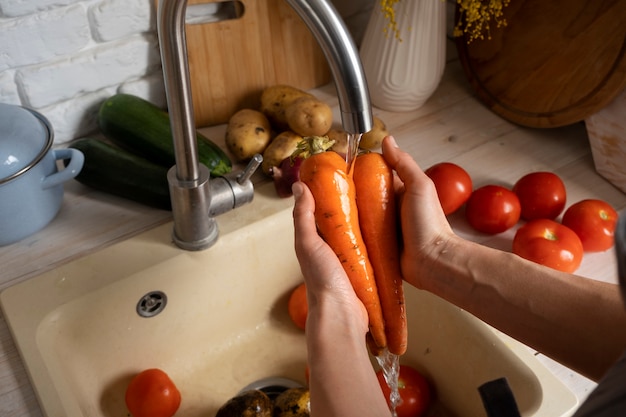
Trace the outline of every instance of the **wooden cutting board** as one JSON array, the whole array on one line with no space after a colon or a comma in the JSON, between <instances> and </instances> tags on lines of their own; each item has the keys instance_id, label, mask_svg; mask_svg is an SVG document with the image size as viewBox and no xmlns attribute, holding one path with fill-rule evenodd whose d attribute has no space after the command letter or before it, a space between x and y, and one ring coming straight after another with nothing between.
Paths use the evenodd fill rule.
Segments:
<instances>
[{"instance_id":1,"label":"wooden cutting board","mask_svg":"<svg viewBox=\"0 0 626 417\"><path fill-rule=\"evenodd\" d=\"M534 127L553 127L567 125L581 121L603 108L626 87L626 0L511 0L509 6L504 9L507 27L491 29L491 40L476 40L468 44L465 37L457 38L457 49L467 77L481 100L495 112L508 120L522 125Z\"/></svg>"},{"instance_id":2,"label":"wooden cutting board","mask_svg":"<svg viewBox=\"0 0 626 417\"><path fill-rule=\"evenodd\" d=\"M274 84L286 84L303 89L308 89L324 85L330 81L330 72L322 51L303 21L284 0L239 0L243 6L243 14L240 18L211 23L187 25L186 32L193 102L197 127L203 127L227 122L231 115L241 108L259 108L261 89ZM190 0L189 4L210 3L206 0Z\"/></svg>"}]
</instances>

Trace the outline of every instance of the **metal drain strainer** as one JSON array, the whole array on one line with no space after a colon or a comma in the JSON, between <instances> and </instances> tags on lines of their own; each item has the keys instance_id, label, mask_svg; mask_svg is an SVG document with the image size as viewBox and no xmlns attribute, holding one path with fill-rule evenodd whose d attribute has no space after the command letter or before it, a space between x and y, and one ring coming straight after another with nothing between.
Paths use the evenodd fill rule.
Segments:
<instances>
[{"instance_id":1,"label":"metal drain strainer","mask_svg":"<svg viewBox=\"0 0 626 417\"><path fill-rule=\"evenodd\" d=\"M160 291L151 291L143 296L138 302L136 308L137 313L142 317L148 318L157 315L162 312L165 307L167 303L167 298L166 294Z\"/></svg>"}]
</instances>

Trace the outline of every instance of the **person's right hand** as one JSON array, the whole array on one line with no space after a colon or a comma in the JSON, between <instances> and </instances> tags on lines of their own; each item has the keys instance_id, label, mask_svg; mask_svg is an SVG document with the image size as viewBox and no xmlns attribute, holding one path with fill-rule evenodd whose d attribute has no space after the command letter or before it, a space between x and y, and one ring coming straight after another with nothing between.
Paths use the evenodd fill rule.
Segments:
<instances>
[{"instance_id":1,"label":"person's right hand","mask_svg":"<svg viewBox=\"0 0 626 417\"><path fill-rule=\"evenodd\" d=\"M598 380L620 356L626 347L626 314L618 287L614 284L562 272L524 259L516 255L464 239L453 232L441 207L434 184L418 166L411 156L398 148L392 137L383 140L383 154L387 163L397 172L397 195L404 246L401 257L403 278L412 285L430 292L468 312L512 337L592 379Z\"/></svg>"},{"instance_id":2,"label":"person's right hand","mask_svg":"<svg viewBox=\"0 0 626 417\"><path fill-rule=\"evenodd\" d=\"M434 184L409 154L401 150L397 145L393 137L389 136L383 140L382 149L385 160L397 174L396 183L396 192L402 232L403 250L401 259L403 276L406 281L419 288L425 288L425 279L428 279L429 263L438 256L438 251L443 250L455 236L440 204Z\"/></svg>"}]
</instances>

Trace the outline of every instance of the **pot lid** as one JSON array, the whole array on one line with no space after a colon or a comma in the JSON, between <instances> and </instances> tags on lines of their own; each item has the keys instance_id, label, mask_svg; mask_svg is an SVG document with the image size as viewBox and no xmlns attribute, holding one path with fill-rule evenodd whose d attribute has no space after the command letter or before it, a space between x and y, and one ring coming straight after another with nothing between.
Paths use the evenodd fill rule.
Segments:
<instances>
[{"instance_id":1,"label":"pot lid","mask_svg":"<svg viewBox=\"0 0 626 417\"><path fill-rule=\"evenodd\" d=\"M5 182L19 175L33 166L43 158L50 148L53 140L52 131L47 120L41 114L23 107L4 103L0 103L0 182Z\"/></svg>"}]
</instances>

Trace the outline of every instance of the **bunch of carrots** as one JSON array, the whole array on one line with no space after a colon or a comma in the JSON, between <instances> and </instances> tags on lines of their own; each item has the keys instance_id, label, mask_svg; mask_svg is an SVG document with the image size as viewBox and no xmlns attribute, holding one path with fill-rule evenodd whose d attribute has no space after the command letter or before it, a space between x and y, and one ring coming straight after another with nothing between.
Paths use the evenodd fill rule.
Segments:
<instances>
[{"instance_id":1,"label":"bunch of carrots","mask_svg":"<svg viewBox=\"0 0 626 417\"><path fill-rule=\"evenodd\" d=\"M305 158L300 167L300 178L310 189L315 199L315 217L320 234L333 250L341 262L358 297L366 308L369 319L368 344L371 352L376 355L385 348L397 356L405 353L407 346L407 325L398 246L395 200L392 171L379 153L372 152L358 155L350 172L344 158L336 152L326 150L333 144L325 137L307 137L300 147L299 154Z\"/></svg>"}]
</instances>

